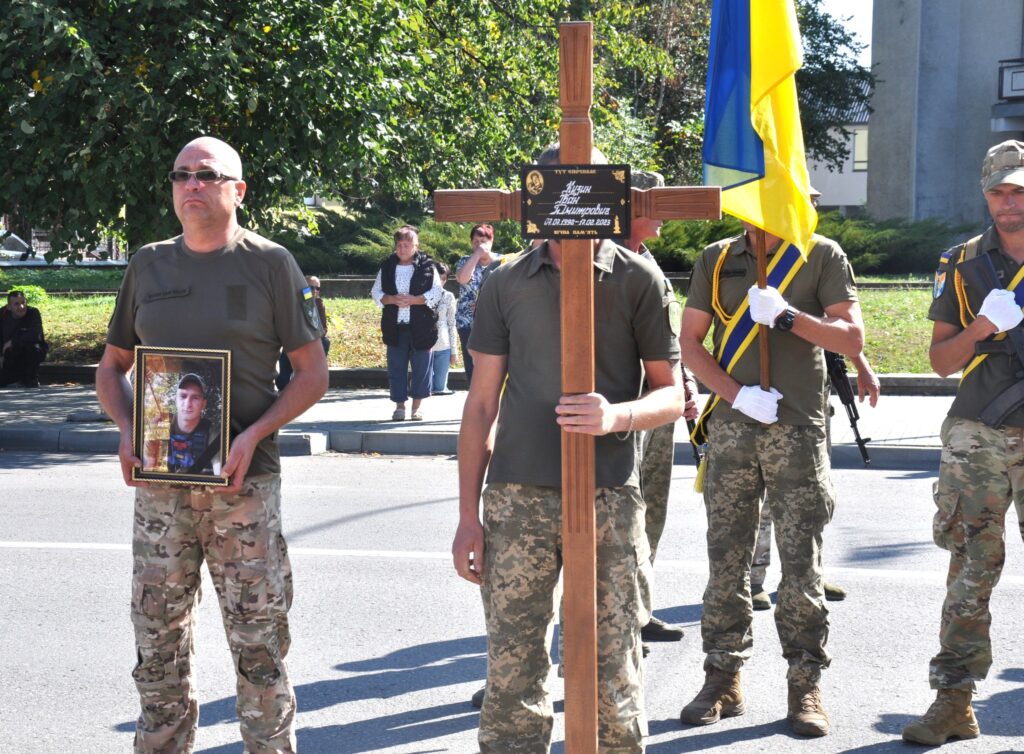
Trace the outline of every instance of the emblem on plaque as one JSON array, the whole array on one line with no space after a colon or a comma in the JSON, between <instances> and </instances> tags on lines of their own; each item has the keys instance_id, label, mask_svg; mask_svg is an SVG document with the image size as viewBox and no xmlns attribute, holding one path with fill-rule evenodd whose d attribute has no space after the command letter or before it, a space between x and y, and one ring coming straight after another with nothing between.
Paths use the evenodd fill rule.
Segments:
<instances>
[{"instance_id":1,"label":"emblem on plaque","mask_svg":"<svg viewBox=\"0 0 1024 754\"><path fill-rule=\"evenodd\" d=\"M525 181L526 188L529 193L536 196L542 192L544 188L544 178L542 173L537 170L532 170L527 175Z\"/></svg>"}]
</instances>

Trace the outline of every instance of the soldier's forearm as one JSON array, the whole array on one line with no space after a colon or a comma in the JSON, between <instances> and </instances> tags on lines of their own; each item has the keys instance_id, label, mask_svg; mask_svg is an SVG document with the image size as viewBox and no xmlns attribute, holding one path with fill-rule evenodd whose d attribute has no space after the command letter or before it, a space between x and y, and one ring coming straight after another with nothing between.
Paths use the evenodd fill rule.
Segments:
<instances>
[{"instance_id":1,"label":"soldier's forearm","mask_svg":"<svg viewBox=\"0 0 1024 754\"><path fill-rule=\"evenodd\" d=\"M725 371L704 347L702 342L681 338L682 358L688 369L710 390L731 404L735 399L741 385Z\"/></svg>"},{"instance_id":2,"label":"soldier's forearm","mask_svg":"<svg viewBox=\"0 0 1024 754\"><path fill-rule=\"evenodd\" d=\"M124 373L112 369L101 364L96 373L96 390L98 402L106 413L122 433L131 432L132 424L132 407L133 399L131 386Z\"/></svg>"}]
</instances>

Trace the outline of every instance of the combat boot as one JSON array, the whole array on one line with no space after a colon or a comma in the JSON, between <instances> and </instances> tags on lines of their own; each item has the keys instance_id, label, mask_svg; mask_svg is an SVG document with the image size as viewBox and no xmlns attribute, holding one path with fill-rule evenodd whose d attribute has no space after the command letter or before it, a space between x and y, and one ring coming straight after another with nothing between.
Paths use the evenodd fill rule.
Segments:
<instances>
[{"instance_id":1,"label":"combat boot","mask_svg":"<svg viewBox=\"0 0 1024 754\"><path fill-rule=\"evenodd\" d=\"M681 722L693 725L708 725L718 722L721 717L741 716L745 711L744 699L740 685L740 673L724 671L713 667L707 667L704 685L697 696L679 713Z\"/></svg>"},{"instance_id":2,"label":"combat boot","mask_svg":"<svg viewBox=\"0 0 1024 754\"><path fill-rule=\"evenodd\" d=\"M837 585L828 582L824 582L824 587L825 599L828 601L841 601L846 599L847 594L845 589Z\"/></svg>"},{"instance_id":3,"label":"combat boot","mask_svg":"<svg viewBox=\"0 0 1024 754\"><path fill-rule=\"evenodd\" d=\"M962 739L977 738L981 733L971 705L972 691L968 689L939 689L935 700L923 716L903 729L902 736L905 741L929 745L942 745L951 737L957 737Z\"/></svg>"},{"instance_id":4,"label":"combat boot","mask_svg":"<svg viewBox=\"0 0 1024 754\"><path fill-rule=\"evenodd\" d=\"M823 706L820 689L816 684L806 685L801 685L790 683L788 693L788 721L793 732L801 736L816 737L827 735L830 729L830 724L828 716Z\"/></svg>"},{"instance_id":5,"label":"combat boot","mask_svg":"<svg viewBox=\"0 0 1024 754\"><path fill-rule=\"evenodd\" d=\"M751 585L752 606L755 611L770 610L772 605L769 594L765 590L763 584Z\"/></svg>"},{"instance_id":6,"label":"combat boot","mask_svg":"<svg viewBox=\"0 0 1024 754\"><path fill-rule=\"evenodd\" d=\"M471 705L475 708L480 709L483 705L486 687L481 687L472 695L471 700Z\"/></svg>"}]
</instances>

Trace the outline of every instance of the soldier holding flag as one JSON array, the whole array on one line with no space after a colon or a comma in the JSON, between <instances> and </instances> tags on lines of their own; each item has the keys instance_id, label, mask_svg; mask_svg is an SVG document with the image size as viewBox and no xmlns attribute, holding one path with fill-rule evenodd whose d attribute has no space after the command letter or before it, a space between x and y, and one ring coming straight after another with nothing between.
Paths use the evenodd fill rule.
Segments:
<instances>
[{"instance_id":1,"label":"soldier holding flag","mask_svg":"<svg viewBox=\"0 0 1024 754\"><path fill-rule=\"evenodd\" d=\"M805 263L790 245L769 234L769 254L776 273L788 266L788 285L759 289L753 285L756 263L751 251L750 227L748 233L707 247L695 265L680 336L682 359L714 393L697 431L706 433L708 449L704 485L710 577L704 596L702 627L707 681L699 694L682 712L683 723L706 724L745 711L739 679L741 666L752 654L752 606L748 573L758 530L761 502L766 494L776 528L782 571L775 616L784 655L789 661L789 716L795 732L805 735L825 735L830 727L817 690L821 670L830 664L825 646L828 633L822 574L822 533L832 514L834 500L826 448L824 398L827 385L821 348L854 355L860 351L863 333L852 273L844 253L835 243L817 236ZM756 347L749 347L755 322L770 326L769 346L773 359L771 389L764 391L757 385L760 361ZM735 355L731 373L702 346L713 323L715 352Z\"/></svg>"},{"instance_id":2,"label":"soldier holding flag","mask_svg":"<svg viewBox=\"0 0 1024 754\"><path fill-rule=\"evenodd\" d=\"M682 359L712 393L694 433L694 441L707 444L704 484L710 576L704 596L702 627L706 678L702 690L680 713L683 723L707 725L745 712L739 671L752 652L752 610L749 576L762 499L766 496L776 528L782 572L775 617L784 657L788 660L788 721L797 735L820 736L829 733L829 721L820 696L819 677L830 661L826 648L828 621L822 579L822 533L832 514L834 499L827 458L824 409L827 384L822 348L854 357L863 349L863 330L851 266L838 245L812 233L818 219L811 200L793 75L801 63L795 10L791 1L715 0L713 7L704 144L705 183L722 185L722 210L743 220L746 233L706 248L695 264L680 336ZM702 343L713 324L714 356Z\"/></svg>"}]
</instances>

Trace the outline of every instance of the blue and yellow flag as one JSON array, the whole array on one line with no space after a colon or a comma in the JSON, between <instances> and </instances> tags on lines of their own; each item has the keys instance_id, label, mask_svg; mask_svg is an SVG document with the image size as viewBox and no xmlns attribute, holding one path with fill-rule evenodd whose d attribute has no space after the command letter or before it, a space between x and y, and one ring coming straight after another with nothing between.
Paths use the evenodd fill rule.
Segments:
<instances>
[{"instance_id":1,"label":"blue and yellow flag","mask_svg":"<svg viewBox=\"0 0 1024 754\"><path fill-rule=\"evenodd\" d=\"M795 245L805 255L818 219L811 200L794 75L802 63L799 33L793 0L713 0L705 117L703 155L705 184L722 186L722 210Z\"/></svg>"}]
</instances>

